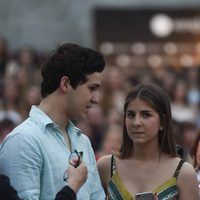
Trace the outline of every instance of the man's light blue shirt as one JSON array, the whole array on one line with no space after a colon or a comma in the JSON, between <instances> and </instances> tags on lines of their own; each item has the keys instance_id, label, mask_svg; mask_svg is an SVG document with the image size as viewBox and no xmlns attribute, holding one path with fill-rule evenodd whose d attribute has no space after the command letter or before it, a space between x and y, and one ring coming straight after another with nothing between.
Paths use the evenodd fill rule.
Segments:
<instances>
[{"instance_id":1,"label":"man's light blue shirt","mask_svg":"<svg viewBox=\"0 0 200 200\"><path fill-rule=\"evenodd\" d=\"M7 136L2 145L0 151L0 174L4 174L10 177L11 183L18 192L21 199L28 200L53 200L55 197L57 192L66 184L63 180L63 175L69 164L69 160L70 152L58 127L47 115L36 106L32 106L29 116L30 117L17 127ZM105 195L101 185L96 165L94 153L89 140L83 133L70 122L69 126L67 128L68 135L70 140L72 150L83 151L83 159L87 166L88 170L88 177L86 183L82 186L77 194L77 200L101 200L105 199Z\"/></svg>"}]
</instances>

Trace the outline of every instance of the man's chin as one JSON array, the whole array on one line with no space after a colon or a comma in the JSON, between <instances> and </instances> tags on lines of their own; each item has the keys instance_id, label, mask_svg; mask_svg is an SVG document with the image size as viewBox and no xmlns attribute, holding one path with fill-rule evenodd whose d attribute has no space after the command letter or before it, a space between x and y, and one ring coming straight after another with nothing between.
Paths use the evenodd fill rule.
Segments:
<instances>
[{"instance_id":1,"label":"man's chin","mask_svg":"<svg viewBox=\"0 0 200 200\"><path fill-rule=\"evenodd\" d=\"M77 113L79 114L75 116L73 116L73 120L77 121L81 121L87 119L88 118L89 110L86 111L81 113Z\"/></svg>"},{"instance_id":2,"label":"man's chin","mask_svg":"<svg viewBox=\"0 0 200 200\"><path fill-rule=\"evenodd\" d=\"M77 117L76 118L77 121L79 121L87 119L88 113L81 113L83 114Z\"/></svg>"}]
</instances>

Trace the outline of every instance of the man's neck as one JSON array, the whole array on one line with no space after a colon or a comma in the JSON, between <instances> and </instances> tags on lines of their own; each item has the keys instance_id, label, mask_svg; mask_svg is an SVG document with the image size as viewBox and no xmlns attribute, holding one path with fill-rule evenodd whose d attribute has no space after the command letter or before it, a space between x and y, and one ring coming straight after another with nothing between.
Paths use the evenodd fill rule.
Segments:
<instances>
[{"instance_id":1,"label":"man's neck","mask_svg":"<svg viewBox=\"0 0 200 200\"><path fill-rule=\"evenodd\" d=\"M71 146L69 137L67 131L67 127L69 124L69 120L64 114L62 109L58 106L53 103L55 102L53 102L48 99L43 99L40 104L39 107L42 111L46 113L59 128L62 135L63 135L65 143L71 152Z\"/></svg>"},{"instance_id":2,"label":"man's neck","mask_svg":"<svg viewBox=\"0 0 200 200\"><path fill-rule=\"evenodd\" d=\"M65 130L69 123L69 119L65 113L64 114L62 107L58 105L60 104L53 102L55 101L51 101L51 99L43 99L40 104L39 107L39 108L49 116L55 124L57 124L61 130Z\"/></svg>"}]
</instances>

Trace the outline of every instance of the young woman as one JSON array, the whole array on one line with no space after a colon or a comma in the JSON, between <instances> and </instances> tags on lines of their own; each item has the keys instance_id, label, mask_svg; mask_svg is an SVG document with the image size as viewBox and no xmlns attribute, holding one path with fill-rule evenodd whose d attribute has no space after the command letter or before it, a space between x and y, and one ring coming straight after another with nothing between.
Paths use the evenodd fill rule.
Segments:
<instances>
[{"instance_id":1,"label":"young woman","mask_svg":"<svg viewBox=\"0 0 200 200\"><path fill-rule=\"evenodd\" d=\"M159 87L155 85L146 84L142 84L135 87L126 97L124 108L124 117L123 140L120 152L118 154L101 157L98 162L98 167L103 187L107 195L107 199L114 200L130 200L135 199L135 195L138 193L150 191L156 195L158 200L170 200L174 199L187 200L198 200L199 198L198 185L196 175L193 166L177 157L175 142L172 133L172 123L170 101L167 94Z\"/></svg>"}]
</instances>

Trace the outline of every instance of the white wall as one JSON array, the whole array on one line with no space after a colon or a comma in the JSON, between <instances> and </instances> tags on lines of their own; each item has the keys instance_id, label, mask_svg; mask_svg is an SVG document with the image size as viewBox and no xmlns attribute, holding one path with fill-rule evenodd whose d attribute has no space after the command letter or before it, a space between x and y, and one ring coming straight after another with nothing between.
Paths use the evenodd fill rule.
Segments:
<instances>
[{"instance_id":1,"label":"white wall","mask_svg":"<svg viewBox=\"0 0 200 200\"><path fill-rule=\"evenodd\" d=\"M117 0L119 1L113 0L0 0L0 32L7 37L9 44L11 50L15 50L23 45L30 44L39 51L45 51L54 48L58 43L69 42L73 42L90 47L94 47L93 26L94 19L93 14L94 8L98 6L128 8L147 7L170 7L174 8L185 7L200 7L200 0Z\"/></svg>"}]
</instances>

